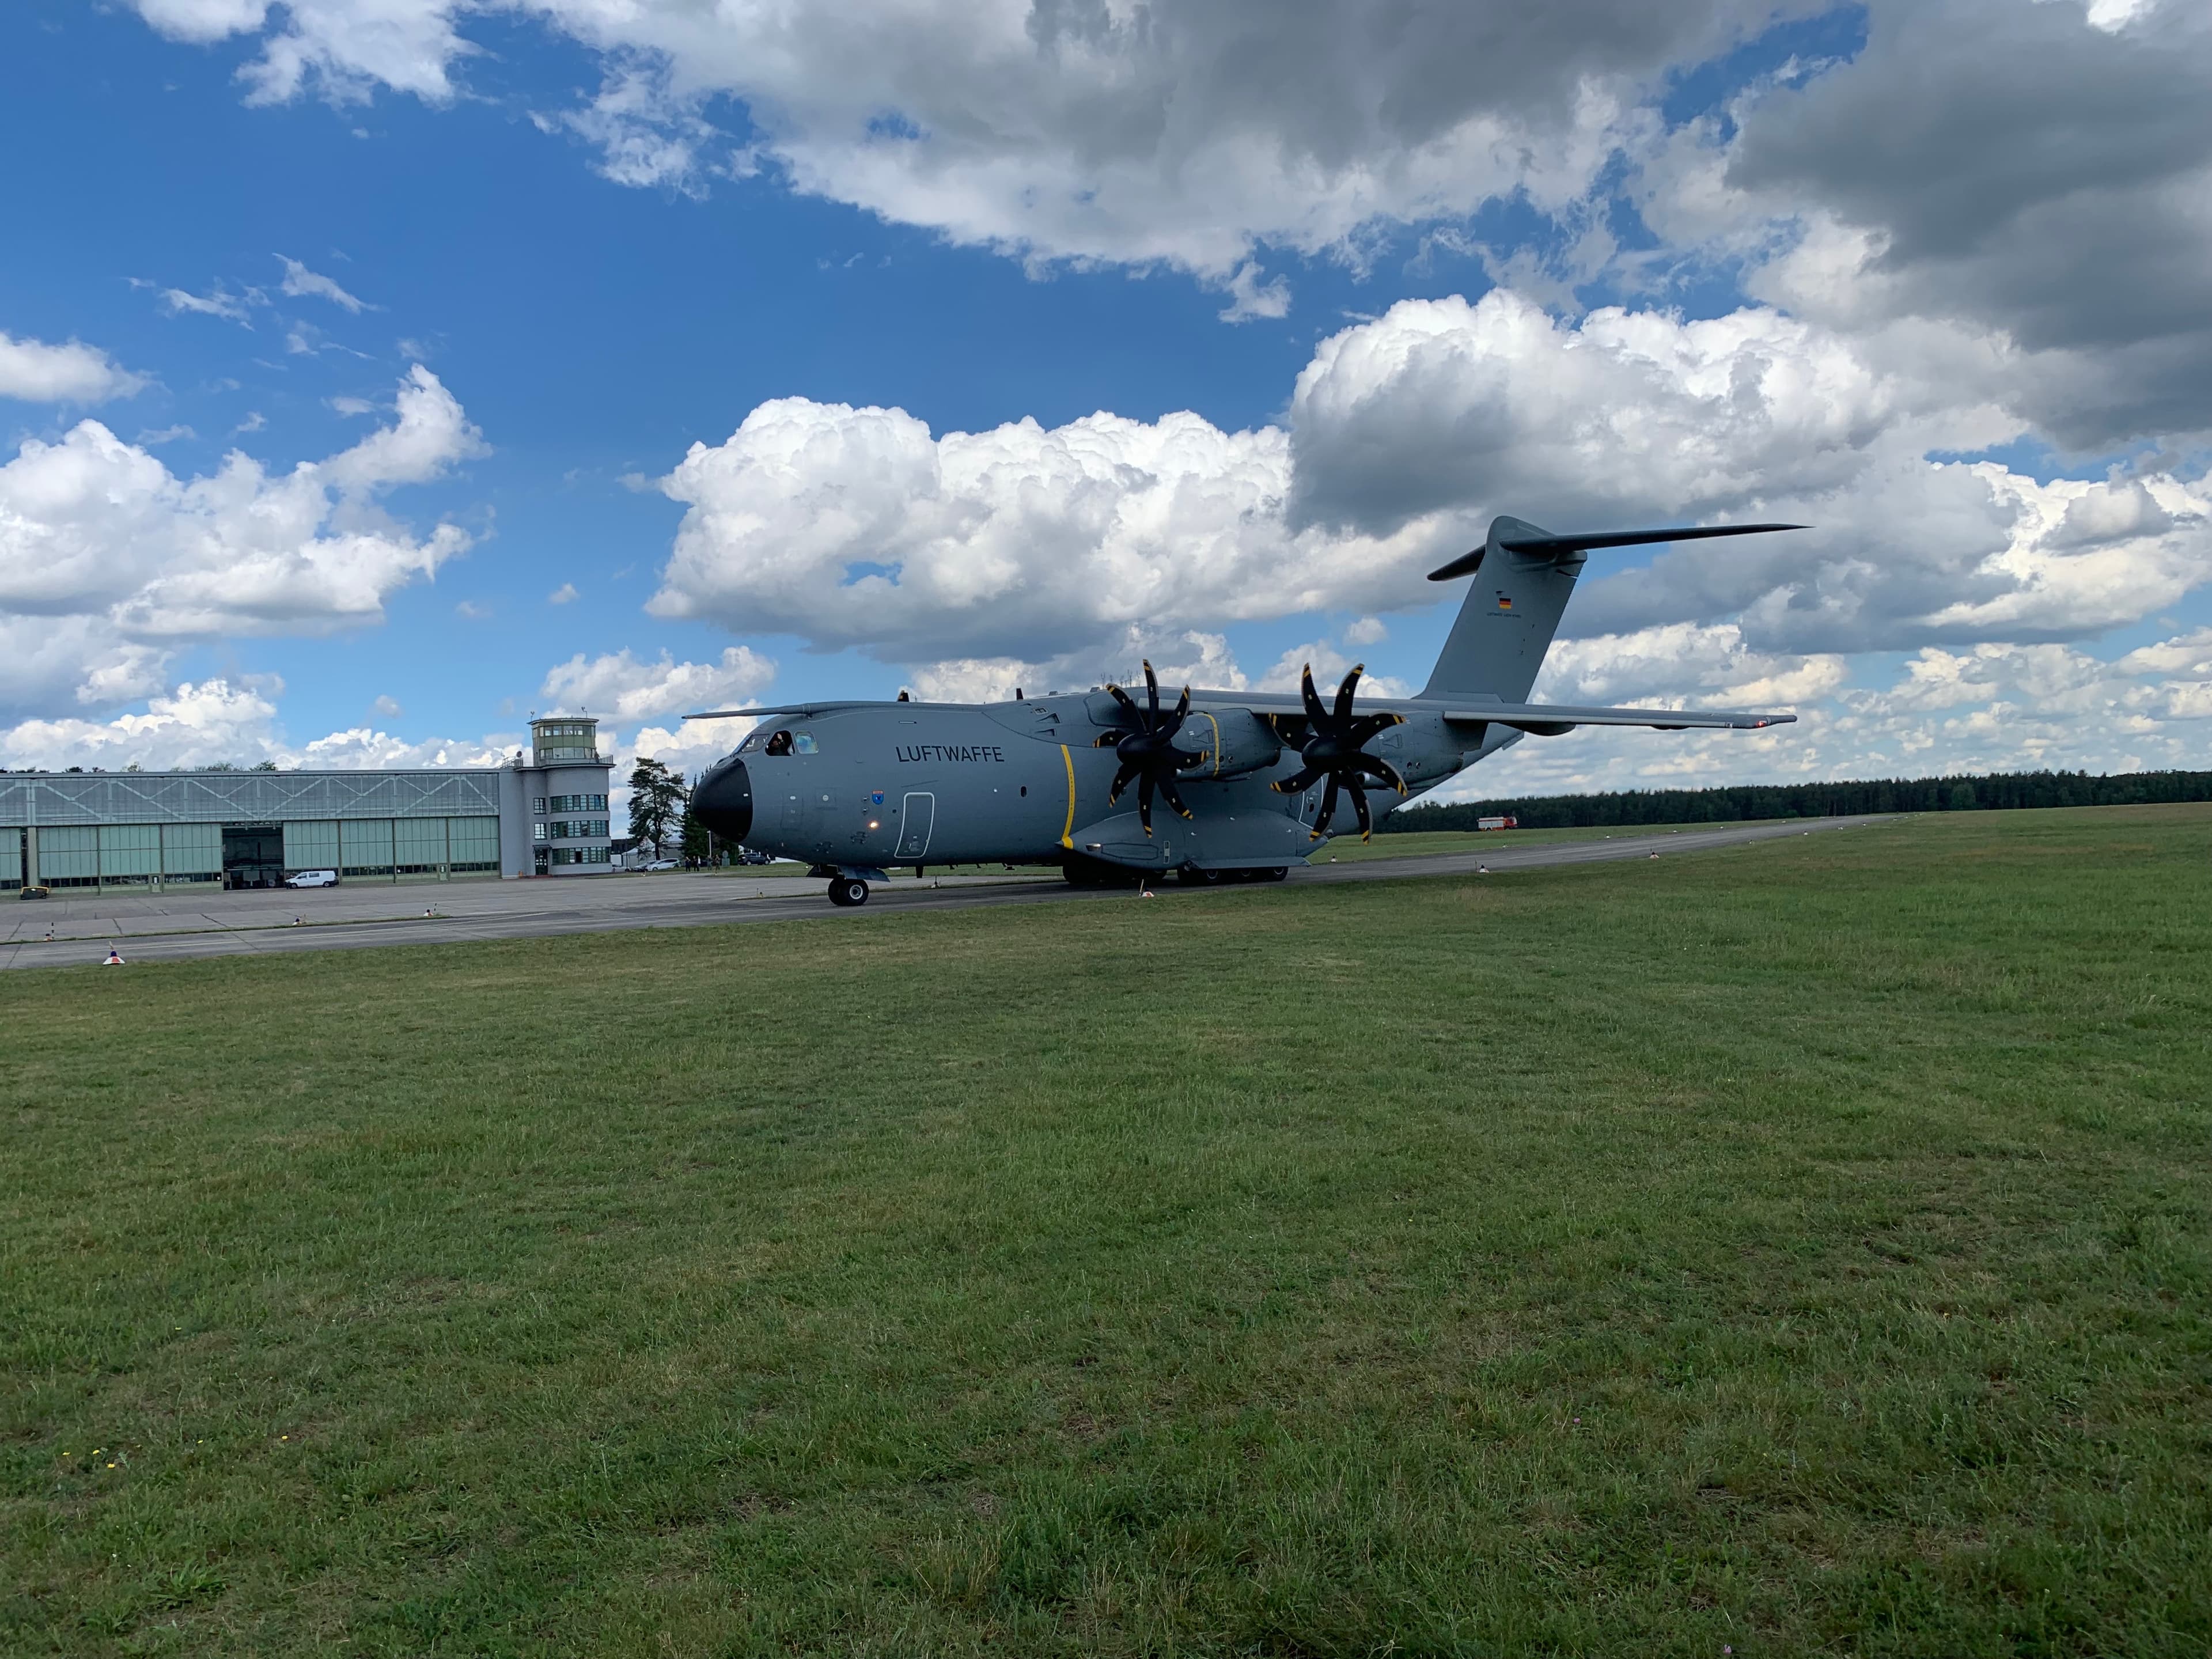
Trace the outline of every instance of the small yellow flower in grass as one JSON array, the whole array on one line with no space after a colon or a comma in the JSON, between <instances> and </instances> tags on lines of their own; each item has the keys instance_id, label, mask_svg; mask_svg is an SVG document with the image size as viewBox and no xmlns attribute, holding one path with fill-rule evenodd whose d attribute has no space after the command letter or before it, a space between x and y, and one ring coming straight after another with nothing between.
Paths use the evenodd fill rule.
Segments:
<instances>
[{"instance_id":1,"label":"small yellow flower in grass","mask_svg":"<svg viewBox=\"0 0 2212 1659\"><path fill-rule=\"evenodd\" d=\"M280 1436L280 1440L285 1441L289 1441L289 1435Z\"/></svg>"},{"instance_id":2,"label":"small yellow flower in grass","mask_svg":"<svg viewBox=\"0 0 2212 1659\"><path fill-rule=\"evenodd\" d=\"M111 1461L106 1463L106 1467L111 1470L118 1467L117 1462Z\"/></svg>"}]
</instances>

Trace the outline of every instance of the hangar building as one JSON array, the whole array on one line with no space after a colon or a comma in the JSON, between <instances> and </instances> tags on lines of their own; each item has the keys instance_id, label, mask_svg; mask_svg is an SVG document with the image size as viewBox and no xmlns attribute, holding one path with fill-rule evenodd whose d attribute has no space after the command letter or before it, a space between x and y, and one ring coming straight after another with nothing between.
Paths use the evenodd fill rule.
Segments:
<instances>
[{"instance_id":1,"label":"hangar building","mask_svg":"<svg viewBox=\"0 0 2212 1659\"><path fill-rule=\"evenodd\" d=\"M337 870L341 881L441 881L469 877L578 876L610 871L608 793L611 762L598 751L595 718L564 715L532 720L531 756L496 768L385 770L0 773L0 890L33 884L58 890L273 886L302 870Z\"/></svg>"}]
</instances>

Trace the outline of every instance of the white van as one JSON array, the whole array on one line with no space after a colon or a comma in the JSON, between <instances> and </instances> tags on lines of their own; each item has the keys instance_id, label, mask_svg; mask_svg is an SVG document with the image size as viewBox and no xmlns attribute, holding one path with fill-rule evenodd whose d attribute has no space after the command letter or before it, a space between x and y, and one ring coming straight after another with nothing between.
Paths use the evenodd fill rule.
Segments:
<instances>
[{"instance_id":1,"label":"white van","mask_svg":"<svg viewBox=\"0 0 2212 1659\"><path fill-rule=\"evenodd\" d=\"M337 884L338 872L333 869L301 871L285 880L284 885L296 889L326 887Z\"/></svg>"}]
</instances>

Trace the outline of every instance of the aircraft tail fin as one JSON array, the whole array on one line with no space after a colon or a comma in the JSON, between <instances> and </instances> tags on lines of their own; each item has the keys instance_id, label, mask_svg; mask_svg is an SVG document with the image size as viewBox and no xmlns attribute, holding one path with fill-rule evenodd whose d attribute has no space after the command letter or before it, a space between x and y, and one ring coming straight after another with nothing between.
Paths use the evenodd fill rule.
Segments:
<instances>
[{"instance_id":1,"label":"aircraft tail fin","mask_svg":"<svg viewBox=\"0 0 2212 1659\"><path fill-rule=\"evenodd\" d=\"M1431 574L1437 581L1471 573L1476 575L1421 696L1473 696L1518 703L1527 700L1586 558L1580 548L1557 553L1544 546L1550 534L1523 520L1503 515L1493 520L1484 545ZM1509 545L1517 540L1537 544L1524 551Z\"/></svg>"},{"instance_id":2,"label":"aircraft tail fin","mask_svg":"<svg viewBox=\"0 0 2212 1659\"><path fill-rule=\"evenodd\" d=\"M1475 696L1517 704L1528 697L1589 550L1802 528L1794 525L1762 524L1557 535L1522 520L1502 515L1492 520L1484 544L1431 573L1430 580L1442 581L1468 574L1476 576L1421 697Z\"/></svg>"}]
</instances>

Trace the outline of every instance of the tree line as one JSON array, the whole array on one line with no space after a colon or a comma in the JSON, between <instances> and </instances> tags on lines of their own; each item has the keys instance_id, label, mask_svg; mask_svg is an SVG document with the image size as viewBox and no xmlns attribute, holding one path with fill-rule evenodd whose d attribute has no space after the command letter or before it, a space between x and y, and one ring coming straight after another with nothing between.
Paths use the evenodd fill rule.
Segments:
<instances>
[{"instance_id":1,"label":"tree line","mask_svg":"<svg viewBox=\"0 0 2212 1659\"><path fill-rule=\"evenodd\" d=\"M1867 813L1950 811L2212 801L2212 772L2176 770L2099 775L2060 771L1642 791L1492 799L1401 810L1381 819L1378 833L1474 830L1480 817L1510 816L1523 828L1596 827L1821 817Z\"/></svg>"}]
</instances>

